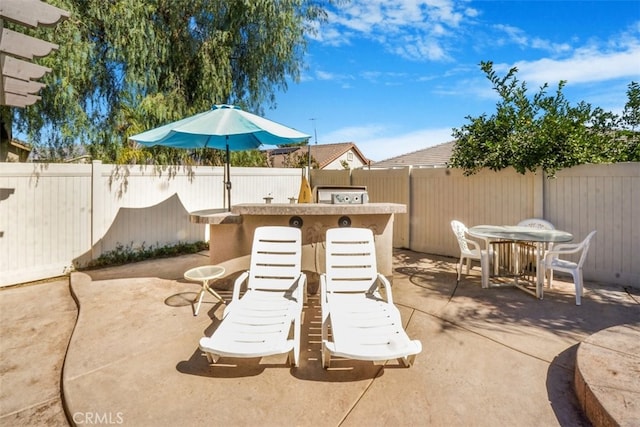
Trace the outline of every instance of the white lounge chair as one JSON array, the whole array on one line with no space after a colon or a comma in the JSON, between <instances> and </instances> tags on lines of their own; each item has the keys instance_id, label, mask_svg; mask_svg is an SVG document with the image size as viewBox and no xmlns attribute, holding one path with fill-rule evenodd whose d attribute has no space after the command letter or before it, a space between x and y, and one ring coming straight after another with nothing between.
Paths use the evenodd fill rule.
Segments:
<instances>
[{"instance_id":1,"label":"white lounge chair","mask_svg":"<svg viewBox=\"0 0 640 427\"><path fill-rule=\"evenodd\" d=\"M206 355L210 363L216 363L220 357L253 358L288 353L288 362L295 366L299 365L301 321L304 294L306 290L306 276L301 271L301 229L292 227L268 226L256 228L251 253L250 269L239 276L235 281L232 299L224 311L222 322L210 337L200 338L200 348ZM241 290L246 284L246 290L241 297Z\"/></svg>"},{"instance_id":2,"label":"white lounge chair","mask_svg":"<svg viewBox=\"0 0 640 427\"><path fill-rule=\"evenodd\" d=\"M399 310L393 303L392 291L389 281L381 274L377 272L374 238L371 230L359 228L339 228L326 230L326 272L320 275L322 320L322 362L324 368L329 368L332 356L383 363L389 360L398 359L403 366L408 367L414 362L415 356L423 350L419 340L410 340L403 327ZM330 326L332 339L328 338Z\"/></svg>"}]
</instances>

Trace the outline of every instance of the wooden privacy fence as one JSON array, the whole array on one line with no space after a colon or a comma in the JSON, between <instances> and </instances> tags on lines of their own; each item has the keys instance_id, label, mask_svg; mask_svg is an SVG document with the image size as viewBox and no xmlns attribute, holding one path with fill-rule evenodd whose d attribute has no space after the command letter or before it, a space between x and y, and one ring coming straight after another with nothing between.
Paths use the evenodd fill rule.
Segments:
<instances>
[{"instance_id":1,"label":"wooden privacy fence","mask_svg":"<svg viewBox=\"0 0 640 427\"><path fill-rule=\"evenodd\" d=\"M352 171L312 171L311 177L312 185L367 185L370 202L390 202L407 204L409 213L395 215L394 234L394 246L407 248L415 251L455 257L460 256L457 243L450 226L450 220L457 219L469 226L484 224L513 225L526 218L536 217L548 220L558 228L572 233L575 241L582 241L592 229L598 231L590 249L584 268L585 279L640 287L640 163L619 163L603 165L584 165L559 171L554 178L548 178L542 173L517 174L512 168L498 172L486 171L467 177L460 170L441 168L360 169Z\"/></svg>"},{"instance_id":2,"label":"wooden privacy fence","mask_svg":"<svg viewBox=\"0 0 640 427\"><path fill-rule=\"evenodd\" d=\"M131 250L208 240L208 227L202 224L194 224L189 221L189 212L207 209L225 209L223 167L213 167L110 165L97 161L89 164L0 163L0 286L26 282L62 275L108 252L116 250ZM274 196L274 203L288 203L288 197L297 197L301 180L301 171L296 169L254 168L231 168L232 203L260 203L268 195Z\"/></svg>"},{"instance_id":3,"label":"wooden privacy fence","mask_svg":"<svg viewBox=\"0 0 640 427\"><path fill-rule=\"evenodd\" d=\"M224 208L223 167L165 167L109 165L95 162L86 165L18 163L0 164L0 287L61 275L117 248L136 248L208 240L208 227L188 222L188 212ZM406 203L408 213L396 215L394 226L394 246L434 254L458 257L458 247L450 227L450 220L457 219L470 226L481 224L514 224L525 218L542 217L581 240L593 229L598 230L585 265L585 279L640 286L640 164L585 165L558 172L557 177L550 179L541 174L520 175L511 170L497 172L485 171L466 178L459 170L440 168L365 169L333 171L311 170L311 185L367 185L370 202ZM290 197L297 197L301 180L300 169L252 168L231 168L232 203L263 203L263 198L270 195L275 203L288 203Z\"/></svg>"}]
</instances>

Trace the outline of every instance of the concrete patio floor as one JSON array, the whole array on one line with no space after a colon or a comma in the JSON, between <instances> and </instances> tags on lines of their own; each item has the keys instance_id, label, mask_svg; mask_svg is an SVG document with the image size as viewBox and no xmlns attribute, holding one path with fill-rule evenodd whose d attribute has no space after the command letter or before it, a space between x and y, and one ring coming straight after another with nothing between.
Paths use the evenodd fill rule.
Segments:
<instances>
[{"instance_id":1,"label":"concrete patio floor","mask_svg":"<svg viewBox=\"0 0 640 427\"><path fill-rule=\"evenodd\" d=\"M0 426L114 424L136 426L212 425L231 426L335 426L387 425L480 426L590 426L579 404L573 384L576 353L580 343L600 331L618 325L627 325L633 333L640 333L640 290L586 282L582 305L576 307L572 283L560 281L539 300L513 287L481 289L478 267L456 285L454 259L401 250L394 251L394 300L401 310L409 337L422 340L423 350L410 369L401 368L393 360L384 367L352 360L336 361L329 370L321 369L319 299L313 294L305 308L300 368L287 367L284 356L259 359L222 359L219 366L210 367L198 349L198 338L213 333L224 307L207 294L198 317L193 316L191 301L201 286L181 278L186 269L209 263L207 253L151 261L90 271L72 273L72 277L0 290ZM639 359L632 359L625 372L616 373L613 409L621 425L640 425ZM231 297L232 277L223 278L213 286L226 298ZM311 283L318 278L309 273Z\"/></svg>"}]
</instances>

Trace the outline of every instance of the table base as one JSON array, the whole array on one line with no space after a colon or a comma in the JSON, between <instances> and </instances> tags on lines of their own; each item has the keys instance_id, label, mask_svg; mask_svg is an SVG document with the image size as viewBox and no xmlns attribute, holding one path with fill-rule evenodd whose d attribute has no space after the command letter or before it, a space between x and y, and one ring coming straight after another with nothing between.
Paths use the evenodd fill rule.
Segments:
<instances>
[{"instance_id":1,"label":"table base","mask_svg":"<svg viewBox=\"0 0 640 427\"><path fill-rule=\"evenodd\" d=\"M513 283L489 283L489 287L514 286L542 300L542 289L543 283L538 276L538 248L536 244L526 243L514 241L490 241L489 243L492 249L491 266L491 272L493 277L504 277L512 279ZM535 291L518 282L523 280L529 282L535 285Z\"/></svg>"},{"instance_id":2,"label":"table base","mask_svg":"<svg viewBox=\"0 0 640 427\"><path fill-rule=\"evenodd\" d=\"M197 316L204 296L204 292L209 292L221 302L225 304L225 300L213 289L209 285L210 282L222 276L225 272L225 268L215 265L206 265L193 268L184 273L185 279L202 283L202 287L198 295L193 302L194 306L194 316Z\"/></svg>"},{"instance_id":3,"label":"table base","mask_svg":"<svg viewBox=\"0 0 640 427\"><path fill-rule=\"evenodd\" d=\"M217 298L221 303L225 304L226 302L216 291L206 284L204 284L197 297L193 300L193 304L195 304L197 300L197 305L194 310L194 316L197 316L202 302L205 291L207 291Z\"/></svg>"}]
</instances>

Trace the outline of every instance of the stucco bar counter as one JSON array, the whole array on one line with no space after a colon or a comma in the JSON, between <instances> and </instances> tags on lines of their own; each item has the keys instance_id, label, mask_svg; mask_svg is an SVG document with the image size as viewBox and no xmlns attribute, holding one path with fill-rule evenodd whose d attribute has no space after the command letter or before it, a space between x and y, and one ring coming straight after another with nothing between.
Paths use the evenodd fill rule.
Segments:
<instances>
[{"instance_id":1,"label":"stucco bar counter","mask_svg":"<svg viewBox=\"0 0 640 427\"><path fill-rule=\"evenodd\" d=\"M210 263L224 266L228 274L248 268L254 229L258 227L268 225L293 226L301 228L303 241L302 268L307 274L310 284L317 281L316 274L324 273L325 263L324 245L326 229L345 226L369 228L374 232L377 256L378 270L388 278L392 279L393 228L394 213L406 213L406 205L389 203L339 204L313 203L304 204L241 204L232 206L231 212L219 210L207 210L190 213L191 222L209 224L210 230Z\"/></svg>"}]
</instances>

